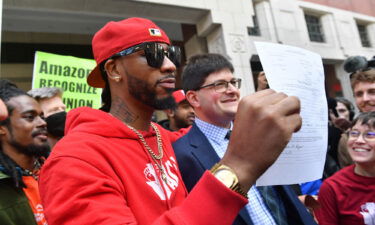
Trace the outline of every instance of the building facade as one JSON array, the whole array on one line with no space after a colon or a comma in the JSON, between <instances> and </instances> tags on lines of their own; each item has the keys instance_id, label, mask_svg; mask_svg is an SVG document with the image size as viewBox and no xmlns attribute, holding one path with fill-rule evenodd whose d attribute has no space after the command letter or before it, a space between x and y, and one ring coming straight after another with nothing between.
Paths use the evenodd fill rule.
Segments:
<instances>
[{"instance_id":1,"label":"building facade","mask_svg":"<svg viewBox=\"0 0 375 225\"><path fill-rule=\"evenodd\" d=\"M343 69L342 64L347 57L355 55L364 56L368 59L375 55L375 0L244 0L191 0L187 1L173 0L37 0L31 1L3 0L2 8L1 77L12 80L25 90L31 89L32 72L34 53L37 50L92 59L91 46L91 39L94 33L107 22L135 16L152 19L169 34L174 44L182 46L185 60L194 54L208 52L225 54L230 59L235 67L236 75L243 79L243 87L241 91L243 95L255 92L255 78L261 67L254 45L254 41L265 41L296 46L316 52L322 56L325 69L327 91L331 97L342 95L352 100L352 95L348 75Z\"/></svg>"}]
</instances>

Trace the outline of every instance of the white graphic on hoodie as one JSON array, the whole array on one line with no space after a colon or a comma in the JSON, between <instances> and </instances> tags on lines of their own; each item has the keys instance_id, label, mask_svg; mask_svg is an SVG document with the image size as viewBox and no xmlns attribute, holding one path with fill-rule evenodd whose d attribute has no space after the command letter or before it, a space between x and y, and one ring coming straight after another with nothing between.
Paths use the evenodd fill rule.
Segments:
<instances>
[{"instance_id":1,"label":"white graphic on hoodie","mask_svg":"<svg viewBox=\"0 0 375 225\"><path fill-rule=\"evenodd\" d=\"M175 172L177 170L177 166L175 161L173 157L169 157L171 158L164 163L163 168L165 172L167 183L165 183L159 176L159 179L156 179L157 175L155 170L151 163L146 164L146 168L144 170L144 174L146 179L146 183L151 187L160 198L162 200L166 200L165 194L166 196L167 194L167 199L170 199L171 193L177 188L179 183L178 178L178 176L173 172L172 172L171 168L174 168ZM162 182L162 185L159 183ZM157 168L157 166L154 167Z\"/></svg>"},{"instance_id":2,"label":"white graphic on hoodie","mask_svg":"<svg viewBox=\"0 0 375 225\"><path fill-rule=\"evenodd\" d=\"M375 225L375 203L373 202L368 202L361 206L361 212L359 212L363 215L364 219L364 223L367 225Z\"/></svg>"}]
</instances>

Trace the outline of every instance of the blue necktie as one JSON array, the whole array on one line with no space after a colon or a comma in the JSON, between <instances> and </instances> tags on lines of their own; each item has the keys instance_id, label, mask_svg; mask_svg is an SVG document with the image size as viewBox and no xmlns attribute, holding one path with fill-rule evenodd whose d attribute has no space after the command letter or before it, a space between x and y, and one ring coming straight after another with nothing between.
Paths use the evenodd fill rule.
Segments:
<instances>
[{"instance_id":1,"label":"blue necktie","mask_svg":"<svg viewBox=\"0 0 375 225\"><path fill-rule=\"evenodd\" d=\"M230 139L231 131L232 130L229 130L226 135L225 138L225 139L229 140Z\"/></svg>"},{"instance_id":2,"label":"blue necktie","mask_svg":"<svg viewBox=\"0 0 375 225\"><path fill-rule=\"evenodd\" d=\"M262 195L264 201L268 207L275 221L278 225L288 225L285 209L281 199L280 199L272 186L259 186L261 187L257 187L257 188L260 192Z\"/></svg>"}]
</instances>

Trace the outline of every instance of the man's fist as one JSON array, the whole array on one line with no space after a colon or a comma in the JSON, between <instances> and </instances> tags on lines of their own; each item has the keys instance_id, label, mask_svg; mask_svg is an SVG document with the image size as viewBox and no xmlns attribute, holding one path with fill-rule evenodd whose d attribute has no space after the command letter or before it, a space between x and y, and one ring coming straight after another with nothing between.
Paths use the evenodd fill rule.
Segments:
<instances>
[{"instance_id":1,"label":"man's fist","mask_svg":"<svg viewBox=\"0 0 375 225\"><path fill-rule=\"evenodd\" d=\"M271 89L267 89L245 97L240 102L235 119L234 126L227 152L222 159L221 163L230 167L235 171L244 189L248 190L258 177L262 175L276 160L289 141L293 133L299 130L302 124L302 119L299 114L300 112L300 102L297 97L289 96L283 93L278 93Z\"/></svg>"}]
</instances>

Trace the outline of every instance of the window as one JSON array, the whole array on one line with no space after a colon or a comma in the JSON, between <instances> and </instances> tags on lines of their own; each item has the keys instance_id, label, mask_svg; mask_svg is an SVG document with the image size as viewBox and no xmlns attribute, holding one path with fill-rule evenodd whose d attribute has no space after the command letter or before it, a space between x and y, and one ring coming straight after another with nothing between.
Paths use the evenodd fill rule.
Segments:
<instances>
[{"instance_id":1,"label":"window","mask_svg":"<svg viewBox=\"0 0 375 225\"><path fill-rule=\"evenodd\" d=\"M259 27L258 20L256 15L255 15L251 18L253 18L253 22L254 26L252 27L248 27L248 35L255 36L261 36L260 28Z\"/></svg>"},{"instance_id":2,"label":"window","mask_svg":"<svg viewBox=\"0 0 375 225\"><path fill-rule=\"evenodd\" d=\"M363 47L371 47L371 45L368 37L367 26L362 24L358 24L357 22L357 26L361 42Z\"/></svg>"},{"instance_id":3,"label":"window","mask_svg":"<svg viewBox=\"0 0 375 225\"><path fill-rule=\"evenodd\" d=\"M315 42L325 42L324 37L323 30L321 24L320 19L318 16L305 14L305 18L309 35L310 41Z\"/></svg>"}]
</instances>

